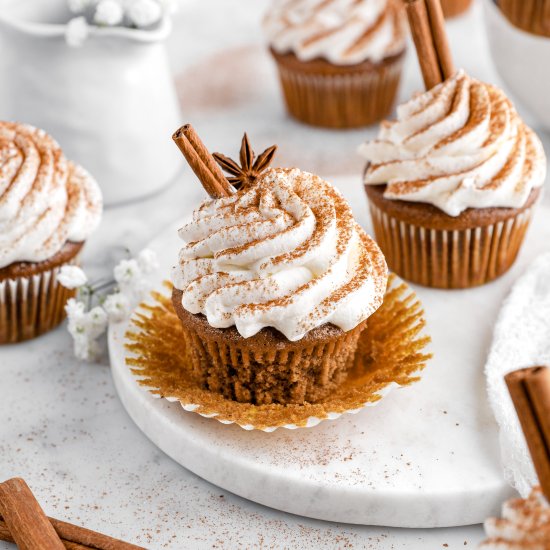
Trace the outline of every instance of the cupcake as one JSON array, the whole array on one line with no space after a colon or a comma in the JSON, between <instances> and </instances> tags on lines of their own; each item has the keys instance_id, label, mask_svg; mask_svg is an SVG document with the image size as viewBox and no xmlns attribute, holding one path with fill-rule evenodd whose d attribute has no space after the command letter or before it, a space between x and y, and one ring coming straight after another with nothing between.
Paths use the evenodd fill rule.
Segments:
<instances>
[{"instance_id":1,"label":"cupcake","mask_svg":"<svg viewBox=\"0 0 550 550\"><path fill-rule=\"evenodd\" d=\"M529 33L546 37L550 37L550 0L497 0L496 3L505 17L515 26Z\"/></svg>"},{"instance_id":2,"label":"cupcake","mask_svg":"<svg viewBox=\"0 0 550 550\"><path fill-rule=\"evenodd\" d=\"M346 0L333 0L326 2L315 0L276 0L265 18L264 24L270 45L270 49L278 68L283 93L288 111L295 118L311 125L335 128L350 128L364 126L378 122L391 111L399 82L405 49L405 19L400 0L359 0L353 3Z\"/></svg>"},{"instance_id":3,"label":"cupcake","mask_svg":"<svg viewBox=\"0 0 550 550\"><path fill-rule=\"evenodd\" d=\"M257 404L315 402L324 398L344 381L352 364L360 335L367 325L367 319L382 303L387 281L387 268L380 249L355 221L350 208L339 192L318 176L296 169L279 169L266 170L230 196L208 200L195 210L192 221L180 229L179 235L185 242L173 274L173 306L182 323L188 363L201 386L235 401Z\"/></svg>"},{"instance_id":4,"label":"cupcake","mask_svg":"<svg viewBox=\"0 0 550 550\"><path fill-rule=\"evenodd\" d=\"M489 538L479 546L479 550L548 550L550 546L550 507L540 488L536 487L527 499L512 499L504 503L502 513L502 519L491 518L486 521L484 525L486 533Z\"/></svg>"},{"instance_id":5,"label":"cupcake","mask_svg":"<svg viewBox=\"0 0 550 550\"><path fill-rule=\"evenodd\" d=\"M486 283L505 273L515 261L545 179L546 161L541 143L533 131L525 125L502 90L472 78L460 70L451 77L399 107L396 121L383 123L378 138L362 145L360 151L367 161L364 180L376 236L391 269L408 280L426 286L441 288L466 288Z\"/></svg>"},{"instance_id":6,"label":"cupcake","mask_svg":"<svg viewBox=\"0 0 550 550\"><path fill-rule=\"evenodd\" d=\"M466 11L470 6L473 0L441 0L441 4L445 17L448 18L454 17L459 15Z\"/></svg>"},{"instance_id":7,"label":"cupcake","mask_svg":"<svg viewBox=\"0 0 550 550\"><path fill-rule=\"evenodd\" d=\"M73 292L57 283L57 274L62 266L77 263L84 241L99 223L102 207L101 195L97 184L85 170L67 160L56 142L43 131L27 125L0 121L0 343L12 343L35 337L57 326L65 316L64 305Z\"/></svg>"}]
</instances>

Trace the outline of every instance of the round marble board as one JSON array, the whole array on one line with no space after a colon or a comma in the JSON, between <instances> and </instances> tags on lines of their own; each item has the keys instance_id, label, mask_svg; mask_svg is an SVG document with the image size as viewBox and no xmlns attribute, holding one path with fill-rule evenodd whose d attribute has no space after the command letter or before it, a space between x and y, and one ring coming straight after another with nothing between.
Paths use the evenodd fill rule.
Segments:
<instances>
[{"instance_id":1,"label":"round marble board","mask_svg":"<svg viewBox=\"0 0 550 550\"><path fill-rule=\"evenodd\" d=\"M179 404L153 397L138 385L125 363L124 338L126 324L111 326L109 340L113 378L122 403L137 425L151 441L177 462L208 481L245 498L287 512L330 521L399 527L445 527L480 523L488 516L497 513L502 501L512 493L501 474L497 428L486 399L483 367L498 309L515 278L550 238L549 206L543 204L539 209L521 256L513 270L498 281L481 288L463 291L442 291L414 287L424 305L434 356L426 368L419 383L392 391L374 407L306 429L279 429L271 433L245 430L235 425L226 425L183 410ZM173 224L150 244L160 256L162 278L168 278L181 244L175 231L182 224ZM329 178L349 199L357 218L370 231L370 222L362 187L356 178Z\"/></svg>"}]
</instances>

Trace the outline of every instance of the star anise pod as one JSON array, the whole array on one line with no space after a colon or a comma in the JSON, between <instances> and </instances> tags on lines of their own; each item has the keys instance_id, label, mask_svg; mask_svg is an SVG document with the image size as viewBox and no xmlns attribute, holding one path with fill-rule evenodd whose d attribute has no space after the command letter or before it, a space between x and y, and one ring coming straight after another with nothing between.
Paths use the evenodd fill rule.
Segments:
<instances>
[{"instance_id":1,"label":"star anise pod","mask_svg":"<svg viewBox=\"0 0 550 550\"><path fill-rule=\"evenodd\" d=\"M233 160L220 153L213 153L213 157L223 170L233 176L226 179L237 189L247 187L255 182L260 174L266 170L271 162L277 149L276 145L271 146L262 153L256 158L249 141L246 132L243 137L240 152L240 166Z\"/></svg>"}]
</instances>

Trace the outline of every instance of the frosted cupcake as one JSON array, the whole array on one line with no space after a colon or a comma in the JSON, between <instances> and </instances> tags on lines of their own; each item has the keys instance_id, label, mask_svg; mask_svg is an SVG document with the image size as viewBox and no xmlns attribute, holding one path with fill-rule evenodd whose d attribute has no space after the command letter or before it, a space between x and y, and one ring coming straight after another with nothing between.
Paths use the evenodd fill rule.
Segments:
<instances>
[{"instance_id":1,"label":"frosted cupcake","mask_svg":"<svg viewBox=\"0 0 550 550\"><path fill-rule=\"evenodd\" d=\"M454 76L397 108L397 120L383 123L378 139L363 144L359 151L368 160L364 180L376 236L391 269L412 282L437 288L465 288L489 282L507 271L515 260L531 218L533 207L540 196L546 173L546 160L540 140L521 120L511 103L499 89L471 78L459 70Z\"/></svg>"},{"instance_id":2,"label":"frosted cupcake","mask_svg":"<svg viewBox=\"0 0 550 550\"><path fill-rule=\"evenodd\" d=\"M184 328L186 352L195 376L202 386L237 401L259 404L316 402L326 396L343 382L352 363L361 332L365 329L368 318L382 303L387 281L387 268L382 254L377 246L354 220L350 209L343 197L328 183L316 176L296 169L270 169L229 197L207 200L194 212L193 220L178 232L185 243L173 275L173 304Z\"/></svg>"},{"instance_id":3,"label":"frosted cupcake","mask_svg":"<svg viewBox=\"0 0 550 550\"><path fill-rule=\"evenodd\" d=\"M527 499L511 499L503 504L502 519L490 518L484 524L486 533L489 538L479 546L479 550L548 550L550 546L550 507L538 486Z\"/></svg>"},{"instance_id":4,"label":"frosted cupcake","mask_svg":"<svg viewBox=\"0 0 550 550\"><path fill-rule=\"evenodd\" d=\"M56 282L60 266L76 263L85 240L99 223L102 209L101 195L97 184L84 169L68 161L55 141L43 131L27 125L0 121L0 343L16 342L37 336L53 328L63 320L65 302L73 293Z\"/></svg>"},{"instance_id":5,"label":"frosted cupcake","mask_svg":"<svg viewBox=\"0 0 550 550\"><path fill-rule=\"evenodd\" d=\"M331 0L322 2L318 0L276 0L263 21L272 54L278 67L281 84L288 111L296 119L312 125L336 128L350 128L373 124L391 112L399 82L405 48L405 19L400 0Z\"/></svg>"}]
</instances>

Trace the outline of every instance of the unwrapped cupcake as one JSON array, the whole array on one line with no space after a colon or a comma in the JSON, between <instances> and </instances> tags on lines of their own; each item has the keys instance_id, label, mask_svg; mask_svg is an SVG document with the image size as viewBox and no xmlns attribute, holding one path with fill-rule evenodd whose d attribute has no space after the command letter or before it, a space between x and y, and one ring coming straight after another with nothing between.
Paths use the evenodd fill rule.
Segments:
<instances>
[{"instance_id":1,"label":"unwrapped cupcake","mask_svg":"<svg viewBox=\"0 0 550 550\"><path fill-rule=\"evenodd\" d=\"M350 128L373 124L389 114L393 105L400 78L405 48L405 20L401 0L332 0L328 1L310 0L275 0L263 22L272 54L277 64L284 97L289 113L298 120L317 126L336 128Z\"/></svg>"},{"instance_id":2,"label":"unwrapped cupcake","mask_svg":"<svg viewBox=\"0 0 550 550\"><path fill-rule=\"evenodd\" d=\"M523 122L508 98L496 87L476 80L460 70L440 84L417 96L397 109L397 120L383 123L378 138L362 145L360 151L367 161L364 180L376 236L391 269L412 282L437 288L465 288L489 282L507 271L516 259L546 176L546 159L540 140Z\"/></svg>"},{"instance_id":3,"label":"unwrapped cupcake","mask_svg":"<svg viewBox=\"0 0 550 550\"><path fill-rule=\"evenodd\" d=\"M367 319L382 303L387 283L387 267L381 251L354 219L350 207L338 191L318 176L296 169L276 168L242 179L238 192L229 191L228 196L208 200L195 210L192 221L180 229L179 234L185 242L173 274L173 304L182 324L185 340L184 348L195 377L202 387L221 394L228 399L256 404L316 402L324 398L344 381L352 364L360 335L367 325ZM246 152L240 157L246 162L251 154Z\"/></svg>"},{"instance_id":4,"label":"unwrapped cupcake","mask_svg":"<svg viewBox=\"0 0 550 550\"><path fill-rule=\"evenodd\" d=\"M536 487L527 499L511 499L503 504L502 519L491 518L484 523L486 533L489 538L479 546L479 550L550 550L550 507L540 488Z\"/></svg>"},{"instance_id":5,"label":"unwrapped cupcake","mask_svg":"<svg viewBox=\"0 0 550 550\"><path fill-rule=\"evenodd\" d=\"M77 264L83 243L99 223L102 210L101 194L95 181L83 168L67 160L55 140L43 131L27 125L0 121L0 344L20 341L37 336L57 326L65 316L64 305L73 292L58 284L57 275L62 265Z\"/></svg>"}]
</instances>

